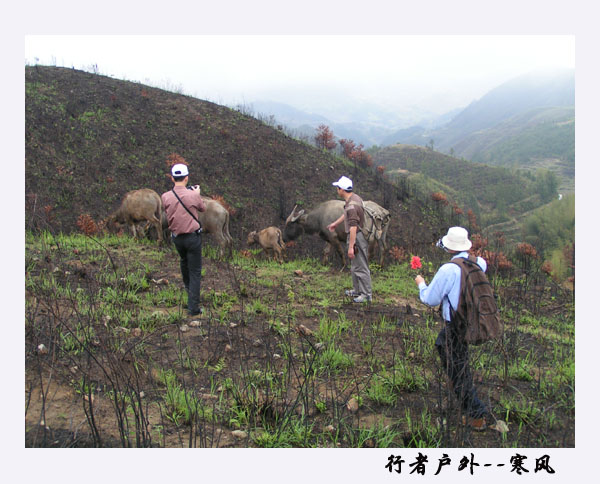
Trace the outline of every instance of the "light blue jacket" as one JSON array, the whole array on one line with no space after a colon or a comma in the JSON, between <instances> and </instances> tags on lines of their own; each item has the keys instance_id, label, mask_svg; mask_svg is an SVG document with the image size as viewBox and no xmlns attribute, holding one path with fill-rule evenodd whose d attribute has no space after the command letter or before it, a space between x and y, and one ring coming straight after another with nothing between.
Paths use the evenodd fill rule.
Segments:
<instances>
[{"instance_id":1,"label":"light blue jacket","mask_svg":"<svg viewBox=\"0 0 600 484\"><path fill-rule=\"evenodd\" d=\"M456 310L458 306L460 294L461 270L459 266L453 263L445 263L440 268L429 285L423 282L419 285L420 296L420 300L424 303L430 306L436 306L442 303L442 312L443 318L447 321L451 321L449 304L451 304L453 309ZM485 273L487 269L487 262L482 258L477 256L477 263ZM468 252L462 252L451 258L454 259L458 257L468 258Z\"/></svg>"}]
</instances>

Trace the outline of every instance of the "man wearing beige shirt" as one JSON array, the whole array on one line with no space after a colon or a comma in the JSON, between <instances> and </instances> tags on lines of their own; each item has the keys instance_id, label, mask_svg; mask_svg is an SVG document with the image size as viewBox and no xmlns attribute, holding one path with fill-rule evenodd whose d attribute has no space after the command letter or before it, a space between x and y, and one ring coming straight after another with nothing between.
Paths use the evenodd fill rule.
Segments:
<instances>
[{"instance_id":1,"label":"man wearing beige shirt","mask_svg":"<svg viewBox=\"0 0 600 484\"><path fill-rule=\"evenodd\" d=\"M189 172L186 164L174 164L171 169L171 176L174 186L172 190L163 193L161 197L174 243L180 257L180 266L183 280L188 296L188 313L192 316L200 314L199 298L202 267L202 243L201 234L202 228L198 220L198 212L206 211L206 206L200 195L199 186L187 187Z\"/></svg>"}]
</instances>

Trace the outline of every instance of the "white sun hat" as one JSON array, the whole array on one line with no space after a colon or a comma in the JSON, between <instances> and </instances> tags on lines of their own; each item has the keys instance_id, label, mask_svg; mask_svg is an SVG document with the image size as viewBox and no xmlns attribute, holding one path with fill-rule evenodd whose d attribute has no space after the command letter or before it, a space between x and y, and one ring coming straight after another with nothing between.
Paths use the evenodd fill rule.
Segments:
<instances>
[{"instance_id":1,"label":"white sun hat","mask_svg":"<svg viewBox=\"0 0 600 484\"><path fill-rule=\"evenodd\" d=\"M171 171L172 176L175 177L188 176L189 174L188 168L187 165L183 164L176 164L172 166Z\"/></svg>"},{"instance_id":2,"label":"white sun hat","mask_svg":"<svg viewBox=\"0 0 600 484\"><path fill-rule=\"evenodd\" d=\"M347 191L351 191L353 187L353 183L352 180L345 176L343 176L337 181L332 183L333 186L336 186L343 190Z\"/></svg>"},{"instance_id":3,"label":"white sun hat","mask_svg":"<svg viewBox=\"0 0 600 484\"><path fill-rule=\"evenodd\" d=\"M467 230L461 227L450 227L446 236L442 237L442 243L445 248L456 251L465 251L471 249L472 243L468 238L468 234Z\"/></svg>"}]
</instances>

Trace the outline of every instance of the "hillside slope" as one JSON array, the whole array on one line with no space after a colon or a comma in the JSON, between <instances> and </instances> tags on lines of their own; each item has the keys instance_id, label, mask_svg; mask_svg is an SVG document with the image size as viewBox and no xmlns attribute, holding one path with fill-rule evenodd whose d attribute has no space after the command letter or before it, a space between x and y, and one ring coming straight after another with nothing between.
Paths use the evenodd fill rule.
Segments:
<instances>
[{"instance_id":1,"label":"hillside slope","mask_svg":"<svg viewBox=\"0 0 600 484\"><path fill-rule=\"evenodd\" d=\"M396 145L371 151L376 164L386 166L386 172L412 180L426 193L441 191L462 208L471 209L477 214L484 225L502 222L545 203L537 193L541 182L537 182L533 176L526 176L501 167L493 167L456 158L430 149L412 145Z\"/></svg>"},{"instance_id":2,"label":"hillside slope","mask_svg":"<svg viewBox=\"0 0 600 484\"><path fill-rule=\"evenodd\" d=\"M528 168L534 166L536 161L543 159L556 160L568 165L574 165L574 109L575 83L573 69L545 72L534 72L509 81L494 89L480 99L472 103L445 125L437 129L429 130L422 127L413 127L399 131L386 138L386 144L408 144L424 146L433 143L436 149L475 161L501 165L515 165ZM555 170L572 184L568 168L560 167Z\"/></svg>"},{"instance_id":3,"label":"hillside slope","mask_svg":"<svg viewBox=\"0 0 600 484\"><path fill-rule=\"evenodd\" d=\"M491 128L477 132L463 139L456 147L456 151L466 158L476 162L499 166L516 167L533 170L540 168L547 168L553 170L561 182L560 192L574 192L575 160L575 115L573 106L562 108L538 108L514 117Z\"/></svg>"},{"instance_id":4,"label":"hillside slope","mask_svg":"<svg viewBox=\"0 0 600 484\"><path fill-rule=\"evenodd\" d=\"M221 195L235 211L231 221L231 233L239 247L249 231L269 225L281 225L296 203L309 207L336 196L331 183L342 174L352 176L359 194L388 207L394 217L388 234L391 244L403 244L408 235L400 227L408 221L421 219L419 208L411 208L411 200L404 200L404 195L372 172L288 136L279 130L242 113L216 104L130 82L70 69L38 66L25 68L26 90L26 227L39 226L42 219L50 217L53 228L67 232L77 230L76 221L81 214L89 214L98 221L117 208L124 194L129 190L146 187L161 193L171 187L167 174L166 158L175 152L190 163L190 182L199 184L204 195ZM432 240L434 227L419 225L422 236L410 235L411 239ZM309 243L321 245L316 237L311 237Z\"/></svg>"},{"instance_id":5,"label":"hillside slope","mask_svg":"<svg viewBox=\"0 0 600 484\"><path fill-rule=\"evenodd\" d=\"M574 89L574 69L553 72L534 72L517 78L505 83L489 92L479 100L472 103L434 136L436 143L440 148L449 149L468 134L495 126L505 120L533 109L543 107L574 106L575 93Z\"/></svg>"}]
</instances>

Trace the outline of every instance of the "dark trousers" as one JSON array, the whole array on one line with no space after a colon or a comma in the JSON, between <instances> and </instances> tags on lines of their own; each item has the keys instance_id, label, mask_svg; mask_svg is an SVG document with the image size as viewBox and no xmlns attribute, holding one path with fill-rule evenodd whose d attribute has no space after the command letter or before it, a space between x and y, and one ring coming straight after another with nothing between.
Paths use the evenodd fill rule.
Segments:
<instances>
[{"instance_id":1,"label":"dark trousers","mask_svg":"<svg viewBox=\"0 0 600 484\"><path fill-rule=\"evenodd\" d=\"M191 313L199 313L199 304L200 288L202 268L202 249L201 234L193 233L179 235L174 238L174 244L180 256L180 265L183 281L188 294L188 311Z\"/></svg>"},{"instance_id":2,"label":"dark trousers","mask_svg":"<svg viewBox=\"0 0 600 484\"><path fill-rule=\"evenodd\" d=\"M463 411L471 417L477 418L486 415L488 411L484 403L479 400L474 386L471 372L469 368L469 359L468 346L455 329L457 324L446 322L445 326L440 332L435 343L437 349L440 356L441 363L451 381L456 396L462 407Z\"/></svg>"}]
</instances>

